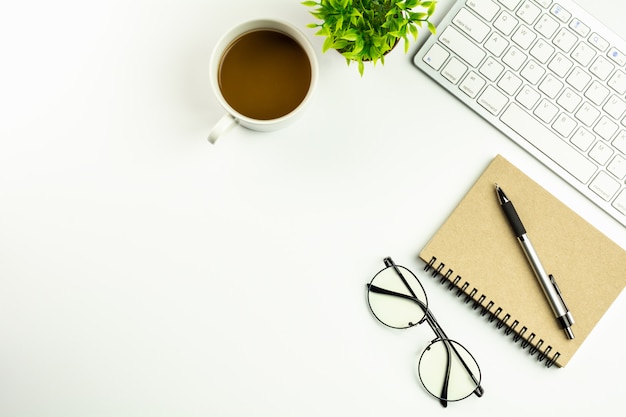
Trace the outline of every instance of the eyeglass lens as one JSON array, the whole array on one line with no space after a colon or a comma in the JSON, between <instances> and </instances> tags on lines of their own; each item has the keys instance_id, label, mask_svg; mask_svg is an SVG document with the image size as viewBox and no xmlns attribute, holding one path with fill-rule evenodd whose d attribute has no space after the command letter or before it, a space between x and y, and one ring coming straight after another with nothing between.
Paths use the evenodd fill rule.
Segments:
<instances>
[{"instance_id":1,"label":"eyeglass lens","mask_svg":"<svg viewBox=\"0 0 626 417\"><path fill-rule=\"evenodd\" d=\"M449 401L458 401L470 396L479 386L481 375L478 365L472 355L461 345L455 341L438 339L426 348L422 354L418 366L418 374L423 385L431 395Z\"/></svg>"},{"instance_id":2,"label":"eyeglass lens","mask_svg":"<svg viewBox=\"0 0 626 417\"><path fill-rule=\"evenodd\" d=\"M407 328L418 324L424 317L427 307L427 299L423 287L411 271L401 266L397 267L405 281L399 275L393 267L388 267L379 272L369 284L368 299L370 309L379 321L392 328Z\"/></svg>"}]
</instances>

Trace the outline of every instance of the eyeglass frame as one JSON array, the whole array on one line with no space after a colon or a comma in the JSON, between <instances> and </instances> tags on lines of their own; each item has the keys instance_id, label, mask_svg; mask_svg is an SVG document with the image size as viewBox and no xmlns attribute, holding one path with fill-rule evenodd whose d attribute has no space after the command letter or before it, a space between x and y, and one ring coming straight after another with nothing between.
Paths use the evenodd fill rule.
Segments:
<instances>
[{"instance_id":1,"label":"eyeglass frame","mask_svg":"<svg viewBox=\"0 0 626 417\"><path fill-rule=\"evenodd\" d=\"M475 389L463 399L468 397L473 393L480 397L484 394L484 390L481 385L481 381L476 377L462 357L451 342L459 344L472 358L478 368L478 364L471 354L463 346L449 338L437 321L427 304L427 297L423 286L415 274L407 268L396 264L390 256L384 259L385 268L378 272L366 286L369 292L394 296L410 300L416 302L424 312L424 316L416 323L409 322L406 328L410 328L419 325L426 321L436 336L427 347L422 354L428 350L430 346L437 342L443 341L448 353L448 359L446 365L445 380L442 389L442 395L438 397L442 406L447 408L447 391L450 374L450 349L454 353L470 377L476 385ZM371 284L381 272L392 267L411 295L408 295L384 289ZM398 267L406 269L416 280L421 289L426 299L426 305L419 299ZM386 323L378 317L371 305L368 294L368 307L377 320L388 327L397 328Z\"/></svg>"}]
</instances>

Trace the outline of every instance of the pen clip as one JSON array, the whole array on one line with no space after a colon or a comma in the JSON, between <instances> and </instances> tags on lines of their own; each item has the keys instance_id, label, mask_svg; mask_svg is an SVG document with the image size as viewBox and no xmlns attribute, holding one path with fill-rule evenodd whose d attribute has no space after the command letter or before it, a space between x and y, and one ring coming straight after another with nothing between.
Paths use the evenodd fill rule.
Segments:
<instances>
[{"instance_id":1,"label":"pen clip","mask_svg":"<svg viewBox=\"0 0 626 417\"><path fill-rule=\"evenodd\" d=\"M563 305L564 306L566 311L569 311L569 309L566 304L562 296L562 294L559 287L558 286L554 277L552 274L549 274L550 281L552 284Z\"/></svg>"}]
</instances>

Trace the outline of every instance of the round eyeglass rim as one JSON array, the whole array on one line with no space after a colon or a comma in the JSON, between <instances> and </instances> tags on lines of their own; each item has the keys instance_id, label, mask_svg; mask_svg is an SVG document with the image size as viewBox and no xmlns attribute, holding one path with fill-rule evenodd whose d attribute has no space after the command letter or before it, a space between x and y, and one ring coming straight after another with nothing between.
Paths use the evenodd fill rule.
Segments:
<instances>
[{"instance_id":1,"label":"round eyeglass rim","mask_svg":"<svg viewBox=\"0 0 626 417\"><path fill-rule=\"evenodd\" d=\"M462 344L455 340L447 338L448 339L436 338L429 343L423 350L420 356L417 366L417 372L421 385L423 386L427 393L436 398L448 402L457 402L466 399L476 392L477 388L481 387L482 379L482 372L476 359L472 353ZM431 391L424 382L422 375L420 366L425 353L436 343L443 342L447 342L445 341L453 343L459 346L467 353L474 363L478 372L477 382L473 389L468 394L461 398L455 399L444 398L431 392Z\"/></svg>"},{"instance_id":2,"label":"round eyeglass rim","mask_svg":"<svg viewBox=\"0 0 626 417\"><path fill-rule=\"evenodd\" d=\"M408 329L416 326L422 323L426 320L429 302L428 301L428 297L424 288L420 281L414 273L409 269L401 265L392 264L387 266L376 273L372 279L367 287L367 298L368 306L371 312L378 321L384 325L390 328L397 329ZM376 278L382 273L386 270L391 268L392 269L402 269L410 274L415 280L418 284L421 290L424 295L425 305L425 309L422 316L415 323L411 322L407 324L409 325L399 327L391 325L382 320L376 313L372 307L370 299L370 294L374 291L371 291L370 287Z\"/></svg>"}]
</instances>

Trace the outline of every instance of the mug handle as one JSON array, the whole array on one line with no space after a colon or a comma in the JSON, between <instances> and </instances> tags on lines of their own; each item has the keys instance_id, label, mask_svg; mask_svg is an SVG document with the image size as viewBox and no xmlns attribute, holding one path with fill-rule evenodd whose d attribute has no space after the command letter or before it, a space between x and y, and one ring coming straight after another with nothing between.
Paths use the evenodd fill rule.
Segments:
<instances>
[{"instance_id":1,"label":"mug handle","mask_svg":"<svg viewBox=\"0 0 626 417\"><path fill-rule=\"evenodd\" d=\"M214 126L211 130L208 137L208 141L213 145L221 135L227 131L236 124L237 120L230 114L226 113L220 119Z\"/></svg>"}]
</instances>

